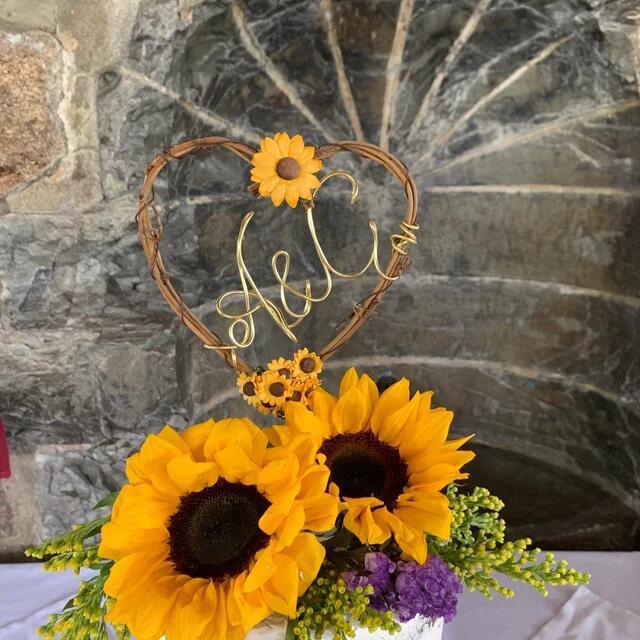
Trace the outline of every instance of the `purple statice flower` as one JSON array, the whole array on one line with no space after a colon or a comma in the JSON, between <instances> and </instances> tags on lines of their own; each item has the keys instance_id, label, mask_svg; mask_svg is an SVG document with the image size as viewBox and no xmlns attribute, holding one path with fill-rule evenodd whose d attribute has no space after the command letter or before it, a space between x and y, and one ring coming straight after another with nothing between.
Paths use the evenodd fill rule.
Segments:
<instances>
[{"instance_id":1,"label":"purple statice flower","mask_svg":"<svg viewBox=\"0 0 640 640\"><path fill-rule=\"evenodd\" d=\"M364 572L350 571L342 574L343 579L347 587L352 590L358 587L372 586L374 591L370 598L370 605L377 610L386 610L390 608L390 603L387 597L393 598L393 586L391 582L392 576L396 569L396 564L389 559L384 553L378 552L370 552L365 555L364 562Z\"/></svg>"},{"instance_id":2,"label":"purple statice flower","mask_svg":"<svg viewBox=\"0 0 640 640\"><path fill-rule=\"evenodd\" d=\"M364 571L348 571L342 576L348 588L353 590L358 587L372 586L374 591L370 598L370 603L373 608L380 610L392 610L399 622L406 622L419 615L432 619L443 617L445 622L450 622L456 615L458 596L463 590L459 579L446 563L436 556L430 556L426 564L420 565L414 562L393 562L382 552L373 552L366 554L364 562Z\"/></svg>"},{"instance_id":3,"label":"purple statice flower","mask_svg":"<svg viewBox=\"0 0 640 640\"><path fill-rule=\"evenodd\" d=\"M442 617L447 624L455 617L457 610L458 595L462 592L462 585L457 575L438 556L430 556L426 564L420 565L414 562L399 562L395 582L395 589L397 600L394 609L399 621L406 622L419 614L427 618L435 618Z\"/></svg>"}]
</instances>

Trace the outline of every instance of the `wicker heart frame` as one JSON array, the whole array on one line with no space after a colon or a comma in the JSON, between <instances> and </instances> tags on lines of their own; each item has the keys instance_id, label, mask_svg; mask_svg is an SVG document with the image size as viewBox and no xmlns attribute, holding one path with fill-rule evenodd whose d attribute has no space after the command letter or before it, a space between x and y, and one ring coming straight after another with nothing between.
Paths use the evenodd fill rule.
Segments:
<instances>
[{"instance_id":1,"label":"wicker heart frame","mask_svg":"<svg viewBox=\"0 0 640 640\"><path fill-rule=\"evenodd\" d=\"M177 144L159 154L146 168L143 185L139 195L139 204L136 218L139 236L152 276L164 298L186 327L198 337L206 348L217 350L229 366L239 372L248 373L254 369L220 338L218 334L203 323L184 302L180 294L173 285L164 265L160 250L163 233L163 227L159 211L154 202L154 182L159 173L171 162L179 161L191 155L212 152L219 148L226 149L249 163L257 149L238 141L218 136L206 136ZM418 199L416 185L406 166L394 156L375 145L356 141L341 141L320 146L316 150L315 157L322 160L330 159L339 152L349 152L359 157L373 161L385 168L402 185L407 201L405 217L400 224L401 233L391 235L392 253L384 271L369 294L354 307L349 317L340 325L333 337L317 354L324 360L328 359L351 338L372 314L375 308L391 285L411 263L406 248L407 243L415 243L415 236ZM249 190L256 194L255 184Z\"/></svg>"}]
</instances>

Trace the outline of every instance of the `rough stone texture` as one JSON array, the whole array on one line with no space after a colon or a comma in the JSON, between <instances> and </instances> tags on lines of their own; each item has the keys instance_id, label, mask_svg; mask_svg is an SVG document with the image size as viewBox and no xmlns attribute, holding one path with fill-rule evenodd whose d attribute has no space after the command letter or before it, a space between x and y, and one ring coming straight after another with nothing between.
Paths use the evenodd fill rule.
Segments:
<instances>
[{"instance_id":1,"label":"rough stone texture","mask_svg":"<svg viewBox=\"0 0 640 640\"><path fill-rule=\"evenodd\" d=\"M14 559L18 553L23 551L35 538L38 534L40 520L36 505L36 476L33 454L23 454L11 457L12 472L12 477L8 479L3 479L0 485L0 520L2 524L0 540L0 562Z\"/></svg>"},{"instance_id":2,"label":"rough stone texture","mask_svg":"<svg viewBox=\"0 0 640 640\"><path fill-rule=\"evenodd\" d=\"M30 178L51 164L62 155L64 147L59 120L55 112L59 91L60 52L55 40L45 33L12 35L0 33L0 112L2 116L0 123L0 195Z\"/></svg>"},{"instance_id":3,"label":"rough stone texture","mask_svg":"<svg viewBox=\"0 0 640 640\"><path fill-rule=\"evenodd\" d=\"M0 23L12 57L23 51L31 68L51 71L35 86L60 147L44 143L46 164L11 172L10 189L0 206L0 411L38 507L0 526L7 553L82 518L99 497L121 482L123 458L166 421L178 427L205 417L252 414L235 392L233 375L178 324L149 277L134 225L135 197L147 162L175 141L207 133L221 133L251 143L276 130L300 131L312 143L355 137L361 127L367 140L385 143L410 166L420 192L420 244L412 250L413 268L393 287L373 320L327 366L327 386L334 388L341 370L355 362L375 374L411 375L417 388L436 388L438 402L456 410L456 433L476 432L473 478L504 496L516 535L529 535L547 547L623 549L640 548L640 364L640 238L639 233L640 103L633 46L639 26L628 18L637 7L631 0L491 1L482 13L474 0L416 0L403 51L398 49L397 18L401 0L259 0L100 0L15 3L0 1ZM164 218L163 258L185 300L224 334L226 327L213 313L215 297L239 284L233 264L234 236L245 211L257 212L244 245L251 273L273 299L278 295L269 266L272 253L284 247L292 254L291 281L318 274L303 217L252 199L246 191L248 168L238 159L222 152L173 164L157 181L156 197ZM395 232L403 210L401 189L384 172L342 154L330 166L350 170L360 181L360 199L349 208L345 185L327 186L316 213L321 243L341 270L358 270L371 250L366 219L376 220L382 237ZM337 282L332 302L319 305L297 333L300 343L319 348L375 280L371 275L358 282ZM296 349L263 315L248 359L255 364ZM339 87L338 47L353 100ZM14 508L10 497L0 495L0 511ZM9 123L32 116L12 109ZM390 250L383 240L381 263Z\"/></svg>"}]
</instances>

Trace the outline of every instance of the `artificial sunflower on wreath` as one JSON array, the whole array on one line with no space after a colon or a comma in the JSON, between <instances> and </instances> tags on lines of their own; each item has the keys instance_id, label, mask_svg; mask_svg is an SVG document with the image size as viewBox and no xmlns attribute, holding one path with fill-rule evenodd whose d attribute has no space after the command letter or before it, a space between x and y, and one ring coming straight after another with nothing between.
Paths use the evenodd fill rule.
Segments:
<instances>
[{"instance_id":1,"label":"artificial sunflower on wreath","mask_svg":"<svg viewBox=\"0 0 640 640\"><path fill-rule=\"evenodd\" d=\"M248 419L229 419L216 422L212 420L189 428L180 434L169 427L147 438L139 453L129 458L126 469L128 480L115 502L110 522L103 527L99 555L115 561L103 591L116 600L108 613L108 621L127 626L139 640L156 639L164 635L167 640L230 640L244 638L246 632L273 612L294 618L297 600L316 577L326 552L314 533L332 529L338 512L337 499L325 492L330 471L323 465L316 464L314 448L307 437L293 438L287 446L268 448L267 436Z\"/></svg>"},{"instance_id":2,"label":"artificial sunflower on wreath","mask_svg":"<svg viewBox=\"0 0 640 640\"><path fill-rule=\"evenodd\" d=\"M274 205L279 207L285 200L290 207L296 208L300 198L312 200L311 190L316 188L321 184L314 174L322 168L322 163L315 155L315 148L311 146L305 146L302 136L298 134L291 137L285 132L275 133L274 138L266 137L261 140L260 147L261 151L254 154L251 160L253 167L251 174L251 179L259 185L259 193L263 196L270 196Z\"/></svg>"},{"instance_id":3,"label":"artificial sunflower on wreath","mask_svg":"<svg viewBox=\"0 0 640 640\"><path fill-rule=\"evenodd\" d=\"M285 425L269 430L272 441L279 444L290 442L304 433L314 440L317 453L330 470L330 481L337 486L345 513L344 526L356 535L362 544L380 544L392 537L405 554L422 565L427 559L426 533L445 539L449 539L452 518L448 500L441 490L452 482L469 477L459 469L474 457L474 452L458 450L472 436L446 441L453 414L443 408L431 408L432 392L417 392L410 398L410 382L404 377L380 394L374 381L365 373L360 378L353 367L342 377L338 398L321 388L316 388L310 399L310 410L296 403L287 404L285 410Z\"/></svg>"}]
</instances>

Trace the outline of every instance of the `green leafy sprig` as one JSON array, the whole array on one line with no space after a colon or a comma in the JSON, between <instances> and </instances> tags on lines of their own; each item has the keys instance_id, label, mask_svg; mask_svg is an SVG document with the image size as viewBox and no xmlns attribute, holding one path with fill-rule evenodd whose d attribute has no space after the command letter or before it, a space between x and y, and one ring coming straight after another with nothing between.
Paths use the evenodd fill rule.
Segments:
<instances>
[{"instance_id":1,"label":"green leafy sprig","mask_svg":"<svg viewBox=\"0 0 640 640\"><path fill-rule=\"evenodd\" d=\"M320 639L326 630L332 630L334 640L344 640L355 635L355 626L366 629L372 633L377 630L384 630L391 633L397 632L401 628L394 620L392 611L379 611L369 607L369 596L374 592L372 587L358 587L354 590L348 590L344 581L332 570L321 572L320 576L298 600L297 618L289 622L287 630L287 640L298 638L302 640Z\"/></svg>"},{"instance_id":2,"label":"green leafy sprig","mask_svg":"<svg viewBox=\"0 0 640 640\"><path fill-rule=\"evenodd\" d=\"M442 557L457 574L470 592L476 590L491 599L494 592L508 598L513 597L514 591L500 583L494 574L498 573L517 581L531 585L543 596L548 595L547 585L572 585L589 583L590 575L570 568L565 560L556 561L553 553L546 553L540 560L541 550L537 548L530 549L531 539L527 538L511 541L505 541L506 522L498 516L505 504L484 488L477 487L468 495L462 494L456 485L450 485L447 491L453 518L451 538L445 541L435 538L429 538L430 549Z\"/></svg>"},{"instance_id":3,"label":"green leafy sprig","mask_svg":"<svg viewBox=\"0 0 640 640\"><path fill-rule=\"evenodd\" d=\"M54 537L37 546L27 549L25 555L37 559L46 559L43 565L46 570L53 571L73 570L77 575L82 567L98 571L97 575L86 581L82 581L77 594L65 606L61 612L50 615L47 623L38 629L39 635L46 639L57 637L61 640L108 640L105 618L109 608L114 602L104 594L104 586L114 562L104 560L98 556L98 537L102 526L110 520L110 516L105 516L74 527L69 531ZM96 509L113 505L117 494L111 494L96 504ZM125 626L113 625L116 631L123 640L131 637Z\"/></svg>"}]
</instances>

